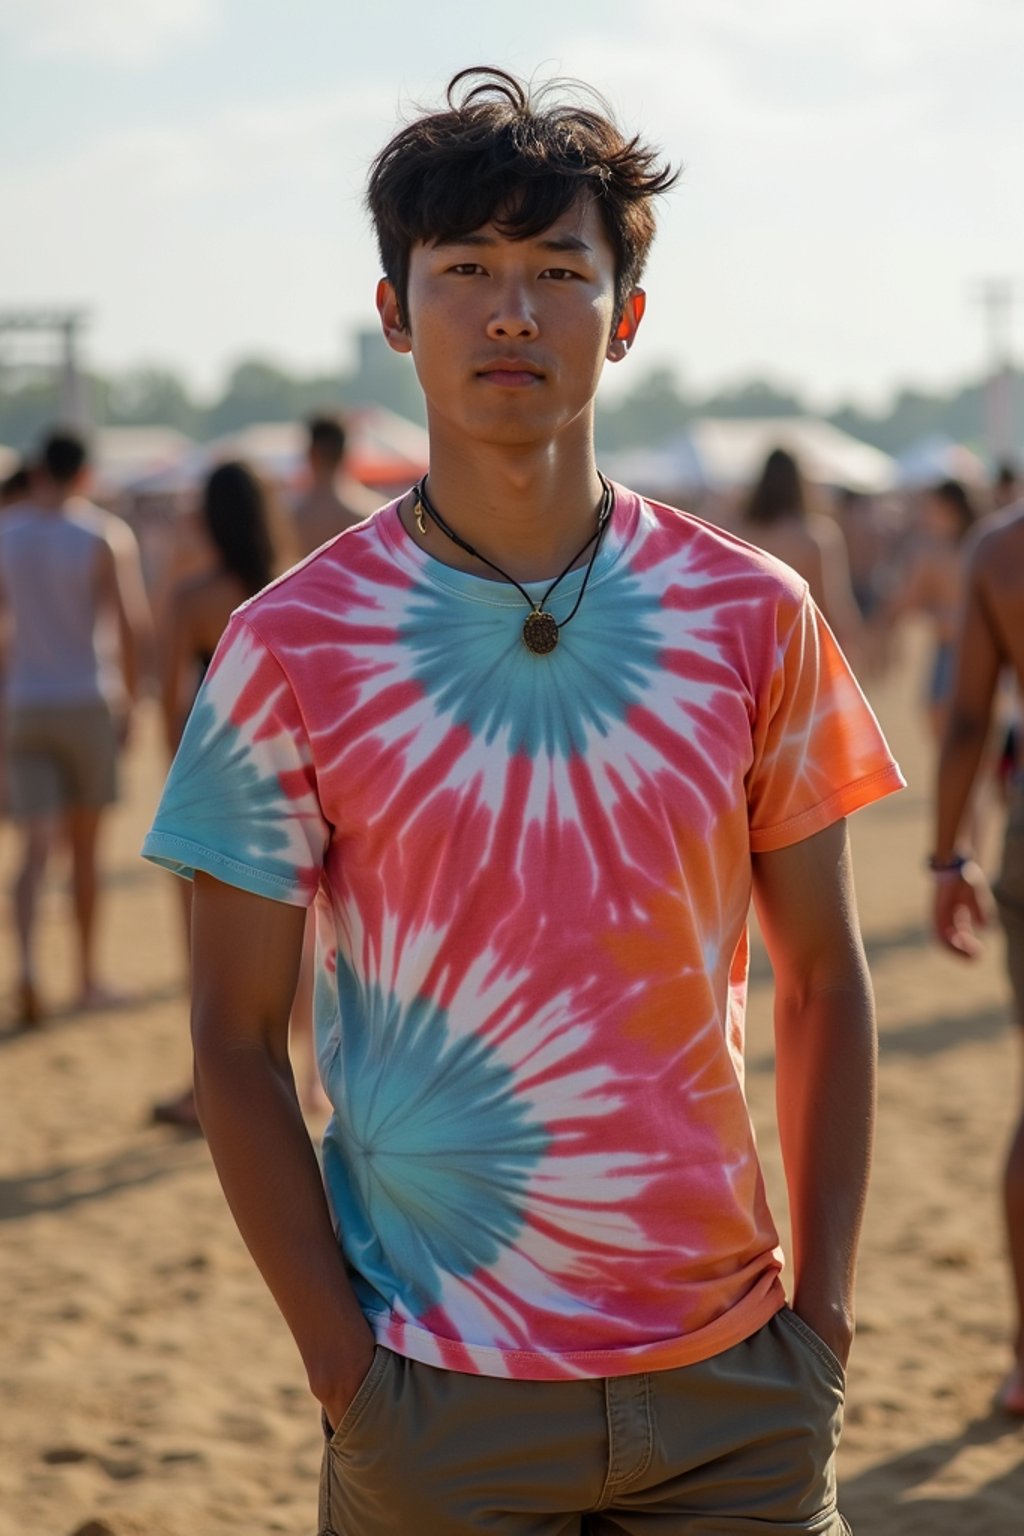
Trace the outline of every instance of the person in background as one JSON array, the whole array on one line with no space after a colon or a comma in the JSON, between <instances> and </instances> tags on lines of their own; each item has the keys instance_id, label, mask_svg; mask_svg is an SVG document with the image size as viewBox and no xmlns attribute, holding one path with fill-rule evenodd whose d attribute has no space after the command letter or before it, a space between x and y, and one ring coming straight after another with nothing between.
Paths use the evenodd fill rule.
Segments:
<instances>
[{"instance_id":1,"label":"person in background","mask_svg":"<svg viewBox=\"0 0 1024 1536\"><path fill-rule=\"evenodd\" d=\"M887 527L882 504L877 496L846 488L839 492L836 511L837 522L845 542L851 589L862 618L868 626L879 604L883 599L887 567L891 555L892 533Z\"/></svg>"},{"instance_id":2,"label":"person in background","mask_svg":"<svg viewBox=\"0 0 1024 1536\"><path fill-rule=\"evenodd\" d=\"M346 430L340 416L323 413L309 420L308 462L311 479L310 488L296 507L293 516L294 533L300 559L342 531L358 523L378 508L379 499L345 470Z\"/></svg>"},{"instance_id":3,"label":"person in background","mask_svg":"<svg viewBox=\"0 0 1024 1536\"><path fill-rule=\"evenodd\" d=\"M265 488L249 466L238 461L222 463L211 471L202 489L199 511L200 527L211 552L212 564L206 569L179 582L168 597L161 649L161 699L165 738L171 758L177 750L184 724L214 651L233 611L269 583L277 573L277 560Z\"/></svg>"},{"instance_id":4,"label":"person in background","mask_svg":"<svg viewBox=\"0 0 1024 1536\"><path fill-rule=\"evenodd\" d=\"M973 793L984 768L1001 672L1009 671L1024 692L1024 508L993 515L980 529L968 560L964 611L956 642L948 714L939 757L935 811L935 838L930 863L934 881L933 920L936 939L954 954L972 960L981 949L979 930L985 925L989 910L988 886L971 842L970 811ZM1024 763L1017 757L1011 788L1000 873L994 889L1006 940L1006 957L1016 1018L1024 1044ZM1024 1417L1024 1109L1023 1105L1006 1156L1003 1184L1005 1222L1016 1315L1011 1368L999 1391L998 1401L1005 1410Z\"/></svg>"},{"instance_id":5,"label":"person in background","mask_svg":"<svg viewBox=\"0 0 1024 1536\"><path fill-rule=\"evenodd\" d=\"M244 462L232 461L214 467L202 488L198 521L213 560L207 568L180 581L167 600L161 648L161 699L165 738L171 759L175 755L191 708L221 637L234 611L279 575L279 556L267 491L253 470ZM152 1118L162 1123L199 1128L192 1085L154 1104ZM190 949L191 885L179 882L185 923L186 947ZM308 1080L315 1067L307 1030L306 1097L317 1101L317 1086ZM300 1022L304 1007L300 998L298 1008Z\"/></svg>"},{"instance_id":6,"label":"person in background","mask_svg":"<svg viewBox=\"0 0 1024 1536\"><path fill-rule=\"evenodd\" d=\"M18 507L27 499L30 491L30 474L25 464L20 464L0 482L0 519ZM6 755L0 742L0 818L6 817L8 809L8 797ZM2 718L2 704L0 704L0 718Z\"/></svg>"},{"instance_id":7,"label":"person in background","mask_svg":"<svg viewBox=\"0 0 1024 1536\"><path fill-rule=\"evenodd\" d=\"M845 538L837 521L815 509L814 498L794 454L780 447L769 453L761 473L748 498L738 530L742 536L790 566L806 581L811 595L851 662L862 662L864 654L863 624L851 582Z\"/></svg>"},{"instance_id":8,"label":"person in background","mask_svg":"<svg viewBox=\"0 0 1024 1536\"><path fill-rule=\"evenodd\" d=\"M917 533L911 544L903 581L895 587L879 616L880 629L887 649L898 626L911 614L926 617L932 630L932 646L925 700L930 727L936 741L941 740L947 718L952 675L956 618L962 593L965 540L976 520L976 509L964 484L949 478L924 491L919 505Z\"/></svg>"},{"instance_id":9,"label":"person in background","mask_svg":"<svg viewBox=\"0 0 1024 1536\"><path fill-rule=\"evenodd\" d=\"M17 1013L23 1027L40 1023L43 1012L35 939L38 904L47 862L55 842L63 836L70 847L79 972L77 1006L91 1009L116 999L97 979L95 951L99 890L97 854L103 811L117 798L117 746L126 742L131 711L138 693L140 651L149 636L150 620L136 541L127 524L86 500L87 450L80 436L57 430L44 441L31 479L31 496L0 520L0 608L9 806L21 832L21 854L12 890L19 958ZM118 665L112 665L105 640L108 633L114 637Z\"/></svg>"}]
</instances>

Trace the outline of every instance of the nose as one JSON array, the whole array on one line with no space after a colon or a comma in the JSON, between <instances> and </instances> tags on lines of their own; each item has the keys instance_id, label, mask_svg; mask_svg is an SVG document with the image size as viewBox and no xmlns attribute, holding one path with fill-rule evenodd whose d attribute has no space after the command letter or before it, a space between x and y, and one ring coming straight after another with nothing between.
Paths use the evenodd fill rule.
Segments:
<instances>
[{"instance_id":1,"label":"nose","mask_svg":"<svg viewBox=\"0 0 1024 1536\"><path fill-rule=\"evenodd\" d=\"M495 300L495 304L487 325L487 334L491 340L528 340L538 335L538 327L524 283L509 281L501 286Z\"/></svg>"}]
</instances>

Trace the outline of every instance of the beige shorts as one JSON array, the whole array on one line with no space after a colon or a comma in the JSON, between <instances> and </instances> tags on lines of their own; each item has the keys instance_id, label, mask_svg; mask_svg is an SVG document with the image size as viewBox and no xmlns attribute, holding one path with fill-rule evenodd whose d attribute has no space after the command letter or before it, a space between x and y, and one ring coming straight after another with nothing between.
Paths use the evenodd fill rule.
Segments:
<instances>
[{"instance_id":1,"label":"beige shorts","mask_svg":"<svg viewBox=\"0 0 1024 1536\"><path fill-rule=\"evenodd\" d=\"M1005 932L1007 961L1018 1021L1024 1026L1024 780L1019 779L1015 785L1008 813L1000 874L994 888L1001 921Z\"/></svg>"},{"instance_id":2,"label":"beige shorts","mask_svg":"<svg viewBox=\"0 0 1024 1536\"><path fill-rule=\"evenodd\" d=\"M841 1365L817 1336L787 1308L749 1339L703 1363L649 1374L564 1382L506 1380L441 1370L377 1348L373 1363L342 1422L328 1436L320 1484L319 1536L478 1536L482 1531L517 1536L737 1536L763 1531L765 1536L849 1536L849 1527L837 1510L834 1464L842 1417L844 1381Z\"/></svg>"},{"instance_id":3,"label":"beige shorts","mask_svg":"<svg viewBox=\"0 0 1024 1536\"><path fill-rule=\"evenodd\" d=\"M102 701L78 705L39 707L13 707L8 711L6 737L10 814L19 820L58 814L71 808L97 809L115 801L117 793L117 743L114 722L109 706Z\"/></svg>"}]
</instances>

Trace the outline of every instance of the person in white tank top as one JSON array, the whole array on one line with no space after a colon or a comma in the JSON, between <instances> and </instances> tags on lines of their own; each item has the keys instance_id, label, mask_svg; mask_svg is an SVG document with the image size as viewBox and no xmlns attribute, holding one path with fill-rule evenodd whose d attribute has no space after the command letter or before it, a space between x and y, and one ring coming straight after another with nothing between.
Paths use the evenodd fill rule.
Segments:
<instances>
[{"instance_id":1,"label":"person in white tank top","mask_svg":"<svg viewBox=\"0 0 1024 1536\"><path fill-rule=\"evenodd\" d=\"M39 1024L42 1014L34 940L39 893L51 848L62 833L70 846L80 974L79 1005L94 1008L111 999L94 973L98 833L104 808L116 798L116 749L124 740L137 689L139 645L150 624L136 542L128 526L81 496L86 474L86 446L70 432L55 432L44 442L32 480L32 496L0 522L0 673L9 812L20 828L22 845L12 892L20 965L17 1006L22 1026Z\"/></svg>"}]
</instances>

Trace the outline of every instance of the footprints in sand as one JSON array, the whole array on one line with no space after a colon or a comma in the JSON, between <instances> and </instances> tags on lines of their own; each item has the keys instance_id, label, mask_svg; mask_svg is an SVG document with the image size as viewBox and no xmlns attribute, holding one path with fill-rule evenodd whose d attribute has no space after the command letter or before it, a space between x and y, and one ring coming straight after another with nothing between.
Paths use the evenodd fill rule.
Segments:
<instances>
[{"instance_id":1,"label":"footprints in sand","mask_svg":"<svg viewBox=\"0 0 1024 1536\"><path fill-rule=\"evenodd\" d=\"M108 1439L102 1449L89 1449L80 1445L68 1444L56 1445L43 1450L40 1459L45 1466L59 1468L87 1463L99 1468L112 1482L130 1481L160 1469L187 1467L194 1469L206 1465L207 1457L203 1451L192 1448L170 1448L160 1453L132 1436L116 1436Z\"/></svg>"},{"instance_id":2,"label":"footprints in sand","mask_svg":"<svg viewBox=\"0 0 1024 1536\"><path fill-rule=\"evenodd\" d=\"M90 1453L77 1447L67 1446L57 1446L44 1451L41 1458L44 1464L57 1466L75 1464L89 1459Z\"/></svg>"},{"instance_id":3,"label":"footprints in sand","mask_svg":"<svg viewBox=\"0 0 1024 1536\"><path fill-rule=\"evenodd\" d=\"M93 1447L85 1443L67 1443L51 1445L41 1453L40 1459L55 1484L54 1490L61 1502L81 1505L86 1500L101 1507L121 1502L113 1488L145 1478L173 1483L178 1475L190 1476L207 1467L206 1453L195 1447L171 1446L161 1450L133 1435L109 1436ZM94 1514L67 1529L67 1536L157 1536L169 1528L148 1520L140 1521L119 1506L108 1513ZM101 1490L105 1484L110 1491L106 1495Z\"/></svg>"}]
</instances>

